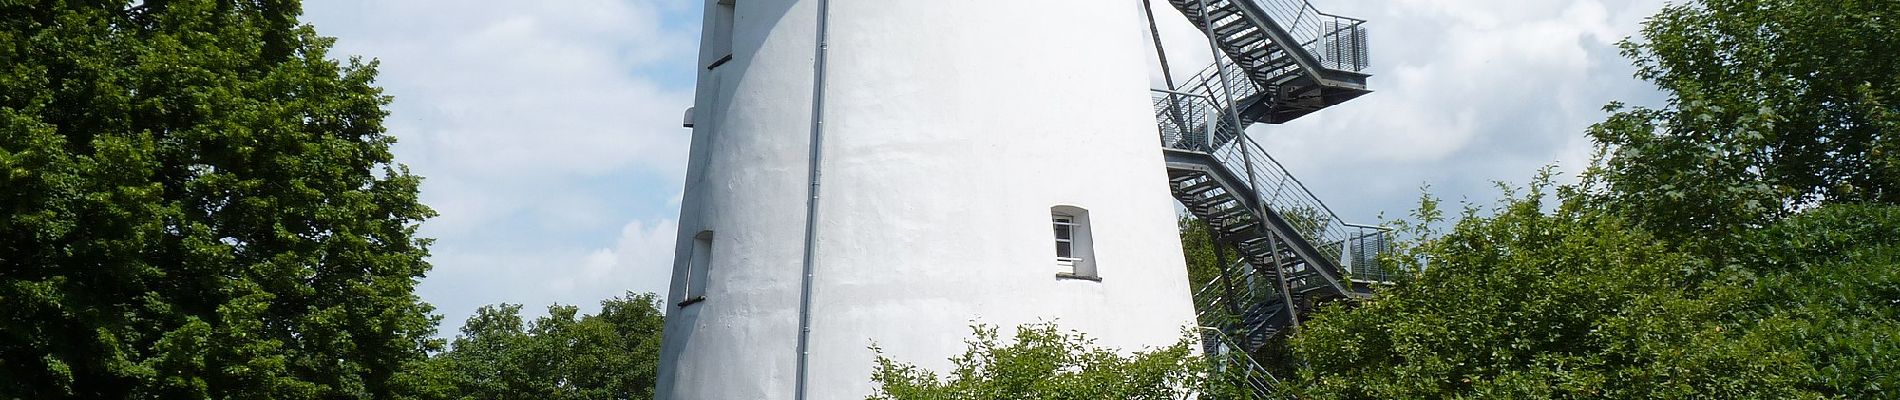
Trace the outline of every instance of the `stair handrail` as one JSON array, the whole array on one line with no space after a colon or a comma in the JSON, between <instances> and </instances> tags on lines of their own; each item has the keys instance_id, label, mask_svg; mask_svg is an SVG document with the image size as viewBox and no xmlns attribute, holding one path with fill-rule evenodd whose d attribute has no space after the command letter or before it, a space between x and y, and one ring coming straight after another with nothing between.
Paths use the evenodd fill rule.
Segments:
<instances>
[{"instance_id":1,"label":"stair handrail","mask_svg":"<svg viewBox=\"0 0 1900 400\"><path fill-rule=\"evenodd\" d=\"M1295 226L1297 234L1316 249L1351 280L1373 283L1390 282L1390 273L1371 262L1355 263L1349 254L1370 238L1365 235L1367 228L1348 224L1281 163L1249 136L1239 134L1240 130L1224 119L1215 117L1221 114L1218 97L1185 92L1154 89L1158 128L1164 147L1208 154L1240 178L1258 180L1246 183L1257 200L1288 219L1289 224ZM1166 116L1180 114L1195 115L1197 120L1184 123ZM1390 238L1382 237L1375 238L1382 243ZM1251 156L1255 162L1243 162ZM1360 257L1375 261L1377 257ZM1251 167L1251 171L1239 170Z\"/></svg>"},{"instance_id":2,"label":"stair handrail","mask_svg":"<svg viewBox=\"0 0 1900 400\"><path fill-rule=\"evenodd\" d=\"M1293 175L1275 158L1249 136L1241 135L1246 144L1261 159L1265 159L1272 168L1272 173L1277 173L1292 182L1292 187L1299 190L1300 199L1316 206L1323 214L1326 234L1314 241L1308 236L1309 241L1322 248L1338 246L1341 251L1333 261L1348 275L1350 280L1367 283L1389 284L1393 282L1391 271L1378 264L1378 255L1386 252L1393 228L1374 225L1347 222L1314 194L1303 182ZM1374 241L1382 247L1374 254L1363 257L1354 250L1367 241ZM1280 203L1269 200L1262 200L1267 204L1282 208ZM1326 252L1330 257L1334 252Z\"/></svg>"},{"instance_id":3,"label":"stair handrail","mask_svg":"<svg viewBox=\"0 0 1900 400\"><path fill-rule=\"evenodd\" d=\"M1346 227L1358 229L1353 241L1349 243L1346 269L1350 280L1358 282L1389 285L1395 282L1393 272L1388 268L1381 256L1391 252L1393 236L1396 229L1391 227L1377 225L1348 223L1342 222Z\"/></svg>"},{"instance_id":4,"label":"stair handrail","mask_svg":"<svg viewBox=\"0 0 1900 400\"><path fill-rule=\"evenodd\" d=\"M1199 326L1203 334L1204 350L1208 352L1208 360L1215 363L1216 373L1227 372L1228 363L1234 364L1241 369L1242 384L1252 392L1253 398L1290 398L1283 394L1284 383L1244 351L1242 346L1223 330L1216 327ZM1264 381L1254 377L1265 377Z\"/></svg>"},{"instance_id":5,"label":"stair handrail","mask_svg":"<svg viewBox=\"0 0 1900 400\"><path fill-rule=\"evenodd\" d=\"M1228 299L1220 289L1220 277L1212 278L1193 294L1197 312L1197 319L1204 325L1226 325L1234 323L1236 319L1245 320L1244 316L1229 315L1228 301L1237 301L1240 308L1251 310L1251 308L1281 305L1278 286L1266 285L1254 281L1258 270L1250 268L1245 260L1237 260L1231 264L1220 267L1239 272L1233 278L1241 289L1239 293L1235 293L1238 299Z\"/></svg>"},{"instance_id":6,"label":"stair handrail","mask_svg":"<svg viewBox=\"0 0 1900 400\"><path fill-rule=\"evenodd\" d=\"M1226 107L1225 100L1230 97L1237 100L1247 99L1265 90L1260 83L1253 80L1249 77L1247 71L1239 66L1234 60L1224 54L1216 56L1216 64L1211 64L1200 72L1188 78L1181 87L1185 91L1199 91L1215 100L1217 104ZM1228 87L1221 88L1217 87L1222 80L1215 75L1223 73L1229 75L1226 80Z\"/></svg>"},{"instance_id":7,"label":"stair handrail","mask_svg":"<svg viewBox=\"0 0 1900 400\"><path fill-rule=\"evenodd\" d=\"M1253 175L1267 181L1254 183L1263 204L1272 207L1302 229L1301 235L1332 261L1349 280L1365 283L1392 283L1391 272L1377 263L1377 254L1367 257L1355 257L1353 251L1364 246L1368 240L1385 246L1390 240L1390 228L1346 222L1280 162L1249 136L1242 135L1238 141L1224 148L1249 152L1255 161L1252 165L1260 170ZM1230 168L1234 168L1233 156L1223 157L1215 156ZM1390 250L1382 247L1378 253Z\"/></svg>"},{"instance_id":8,"label":"stair handrail","mask_svg":"<svg viewBox=\"0 0 1900 400\"><path fill-rule=\"evenodd\" d=\"M1321 62L1321 66L1329 69L1354 72L1362 72L1369 66L1364 27L1366 20L1332 14L1320 11L1307 0L1249 0L1277 24L1281 21L1288 21L1289 25L1281 25L1282 29L1300 44L1300 48Z\"/></svg>"},{"instance_id":9,"label":"stair handrail","mask_svg":"<svg viewBox=\"0 0 1900 400\"><path fill-rule=\"evenodd\" d=\"M1160 133L1163 147L1168 148L1199 149L1206 148L1210 139L1200 127L1209 121L1209 117L1219 112L1217 105L1207 99L1205 95L1161 89L1151 89L1158 127Z\"/></svg>"}]
</instances>

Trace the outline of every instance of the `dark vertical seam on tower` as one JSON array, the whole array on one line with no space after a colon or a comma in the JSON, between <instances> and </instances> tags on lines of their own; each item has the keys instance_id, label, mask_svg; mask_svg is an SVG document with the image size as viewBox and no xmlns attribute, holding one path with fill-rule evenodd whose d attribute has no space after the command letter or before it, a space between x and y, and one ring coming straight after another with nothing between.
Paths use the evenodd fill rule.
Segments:
<instances>
[{"instance_id":1,"label":"dark vertical seam on tower","mask_svg":"<svg viewBox=\"0 0 1900 400\"><path fill-rule=\"evenodd\" d=\"M795 399L802 400L807 399L812 298L815 272L820 185L822 174L826 68L828 57L828 26L829 0L817 0L816 21L816 46L814 59L813 104L810 141L808 174L810 181L808 193L799 316L795 392Z\"/></svg>"}]
</instances>

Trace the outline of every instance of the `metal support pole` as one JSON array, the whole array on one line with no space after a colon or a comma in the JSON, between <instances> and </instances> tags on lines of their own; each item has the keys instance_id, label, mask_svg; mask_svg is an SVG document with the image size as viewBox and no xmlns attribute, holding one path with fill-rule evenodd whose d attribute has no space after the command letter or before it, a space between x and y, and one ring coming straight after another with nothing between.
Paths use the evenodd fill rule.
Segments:
<instances>
[{"instance_id":1,"label":"metal support pole","mask_svg":"<svg viewBox=\"0 0 1900 400\"><path fill-rule=\"evenodd\" d=\"M1213 30L1213 21L1207 7L1207 0L1198 0L1203 30L1207 37L1211 53L1215 62L1216 73L1221 84L1221 92L1217 95L1227 100L1223 110L1225 115L1231 122L1236 136L1233 141L1239 146L1248 181L1246 185L1251 192L1258 193L1258 185L1248 148L1243 141L1246 137L1246 126L1239 116L1237 99L1233 98L1233 86L1229 80L1224 56L1219 47L1216 34ZM1210 130L1208 150L1210 154L1215 152L1215 140L1219 130Z\"/></svg>"},{"instance_id":2,"label":"metal support pole","mask_svg":"<svg viewBox=\"0 0 1900 400\"><path fill-rule=\"evenodd\" d=\"M1235 109L1236 102L1232 95L1232 86L1228 79L1226 68L1226 63L1222 61L1224 57L1219 47L1216 34L1213 30L1213 22L1207 6L1207 0L1198 0L1204 34L1208 39L1209 46L1215 65L1215 71L1221 84L1219 97L1224 97L1227 101L1224 109L1238 135L1245 135L1245 129ZM1210 128L1207 149L1210 154L1215 151L1213 142L1219 130ZM1251 177L1248 186L1254 186ZM1210 95L1215 95L1212 90L1210 86ZM1249 164L1249 174L1252 168Z\"/></svg>"},{"instance_id":3,"label":"metal support pole","mask_svg":"<svg viewBox=\"0 0 1900 400\"><path fill-rule=\"evenodd\" d=\"M1178 88L1172 76L1170 63L1165 53L1165 48L1159 35L1158 27L1152 7L1152 0L1143 0L1143 11L1147 18L1151 36L1167 88L1166 92L1173 93ZM1170 147L1180 147L1179 140L1184 140L1191 128L1187 123L1187 119L1182 109L1183 101L1171 94L1166 97L1168 116L1180 131L1180 137L1176 143L1164 143Z\"/></svg>"},{"instance_id":4,"label":"metal support pole","mask_svg":"<svg viewBox=\"0 0 1900 400\"><path fill-rule=\"evenodd\" d=\"M1219 233L1207 220L1201 220L1209 233L1210 244L1214 247L1216 266L1219 271L1225 295L1228 301L1224 302L1232 315L1240 316L1240 299L1235 289L1234 282Z\"/></svg>"},{"instance_id":5,"label":"metal support pole","mask_svg":"<svg viewBox=\"0 0 1900 400\"><path fill-rule=\"evenodd\" d=\"M1158 26L1152 8L1151 0L1143 0L1143 7L1150 30L1151 39L1154 43L1160 66L1164 75L1164 79L1168 90L1174 90L1178 89L1173 79L1171 72L1170 64L1166 55L1162 41L1159 35Z\"/></svg>"},{"instance_id":6,"label":"metal support pole","mask_svg":"<svg viewBox=\"0 0 1900 400\"><path fill-rule=\"evenodd\" d=\"M1273 269L1287 310L1291 328L1298 330L1300 323L1297 307L1292 296L1290 283L1286 277L1286 272L1281 254L1279 236L1269 231L1267 235L1268 244L1272 254ZM1315 267L1309 259L1306 264L1310 269Z\"/></svg>"}]
</instances>

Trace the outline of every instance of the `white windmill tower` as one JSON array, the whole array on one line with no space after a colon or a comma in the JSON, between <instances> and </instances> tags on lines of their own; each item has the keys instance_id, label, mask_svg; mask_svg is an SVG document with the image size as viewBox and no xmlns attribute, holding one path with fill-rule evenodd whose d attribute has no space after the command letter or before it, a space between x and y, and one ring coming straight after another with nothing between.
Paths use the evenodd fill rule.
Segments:
<instances>
[{"instance_id":1,"label":"white windmill tower","mask_svg":"<svg viewBox=\"0 0 1900 400\"><path fill-rule=\"evenodd\" d=\"M1174 344L1194 319L1164 157L1157 147L1141 14L1137 3L1094 0L707 0L696 103L687 123L694 127L660 372L660 399L847 399L869 394L874 342L893 357L941 369L963 347L972 321L1008 327L1044 320L1085 332L1106 346L1128 349Z\"/></svg>"}]
</instances>

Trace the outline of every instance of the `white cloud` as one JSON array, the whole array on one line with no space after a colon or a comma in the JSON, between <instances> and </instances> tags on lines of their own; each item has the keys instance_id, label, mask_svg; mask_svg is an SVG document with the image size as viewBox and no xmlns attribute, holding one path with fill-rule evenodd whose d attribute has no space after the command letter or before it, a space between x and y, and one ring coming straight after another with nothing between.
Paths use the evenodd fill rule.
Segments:
<instances>
[{"instance_id":1,"label":"white cloud","mask_svg":"<svg viewBox=\"0 0 1900 400\"><path fill-rule=\"evenodd\" d=\"M397 158L427 178L421 197L441 215L425 224L422 235L438 239L431 260L436 268L418 290L448 318L447 334L478 305L515 301L535 310L551 302L586 305L630 290L664 292L667 275L650 267L670 263L674 206L664 204L680 190L689 132L678 127L680 114L692 102L692 60L697 44L696 0L579 0L557 1L443 0L327 0L305 3L306 17L322 34L340 38L333 56L361 55L381 60L379 84L396 98L386 125L398 139Z\"/></svg>"},{"instance_id":2,"label":"white cloud","mask_svg":"<svg viewBox=\"0 0 1900 400\"><path fill-rule=\"evenodd\" d=\"M669 219L649 224L637 221L628 224L623 228L614 249L598 249L588 254L577 272L561 274L550 274L546 287L556 293L604 287L619 287L636 292L652 292L664 296L670 279L677 225L675 220Z\"/></svg>"},{"instance_id":3,"label":"white cloud","mask_svg":"<svg viewBox=\"0 0 1900 400\"><path fill-rule=\"evenodd\" d=\"M1635 33L1642 18L1661 8L1662 0L1583 0L1559 1L1483 0L1400 0L1376 2L1314 1L1315 6L1327 12L1366 19L1371 36L1372 94L1281 126L1254 126L1252 135L1346 219L1369 220L1381 212L1394 217L1409 209L1420 185L1429 183L1442 198L1492 199L1491 180L1524 182L1541 166L1557 162L1574 174L1587 161L1592 145L1583 135L1585 128L1603 117L1599 107L1612 100L1650 103L1657 95L1652 87L1630 77L1632 70L1618 54L1614 43ZM1159 1L1158 13L1177 77L1191 74L1211 62L1203 36L1175 12Z\"/></svg>"},{"instance_id":4,"label":"white cloud","mask_svg":"<svg viewBox=\"0 0 1900 400\"><path fill-rule=\"evenodd\" d=\"M325 33L342 37L338 46L342 53L371 55L382 60L382 84L397 98L389 126L402 140L397 149L403 159L437 184L475 192L431 197L430 202L444 213L433 225L452 232L484 225L501 216L525 208L542 208L547 191L492 192L494 186L544 190L561 179L638 171L671 178L683 174L686 133L677 126L678 116L691 101L690 82L663 82L652 74L693 54L696 32L684 29L663 30L660 3L600 0L552 2L434 1L351 1L312 3L310 17Z\"/></svg>"},{"instance_id":5,"label":"white cloud","mask_svg":"<svg viewBox=\"0 0 1900 400\"><path fill-rule=\"evenodd\" d=\"M622 227L616 240L607 246L545 245L520 246L472 241L435 247L433 261L439 269L425 281L424 297L435 304L446 318L442 334L450 335L478 306L497 303L525 304L528 315L541 315L544 306L555 303L581 306L586 313L598 308L598 301L632 292L665 294L670 280L676 222L670 218L653 221L632 221ZM452 273L442 273L446 265Z\"/></svg>"},{"instance_id":6,"label":"white cloud","mask_svg":"<svg viewBox=\"0 0 1900 400\"><path fill-rule=\"evenodd\" d=\"M437 238L433 273L420 290L425 299L441 307L449 332L478 305L507 301L528 304L531 310L551 302L587 305L628 290L664 291L689 133L676 125L690 102L700 0L568 0L564 1L326 0L306 3L307 17L323 34L340 37L335 56L357 54L382 59L381 84L397 99L387 126L400 139L398 158L426 177L423 199L443 215L425 225L424 235ZM1659 8L1662 0L1394 0L1374 2L1316 1L1319 9L1371 20L1374 94L1286 125L1257 127L1254 135L1347 219L1367 220L1380 211L1403 212L1421 183L1432 182L1441 196L1489 198L1489 180L1523 181L1539 166L1560 160L1573 169L1590 153L1581 129L1601 118L1598 107L1611 100L1651 101L1657 96L1647 85L1634 80L1611 44L1635 31L1639 20ZM1188 77L1211 63L1205 38L1165 2L1155 1L1164 39L1176 77Z\"/></svg>"}]
</instances>

